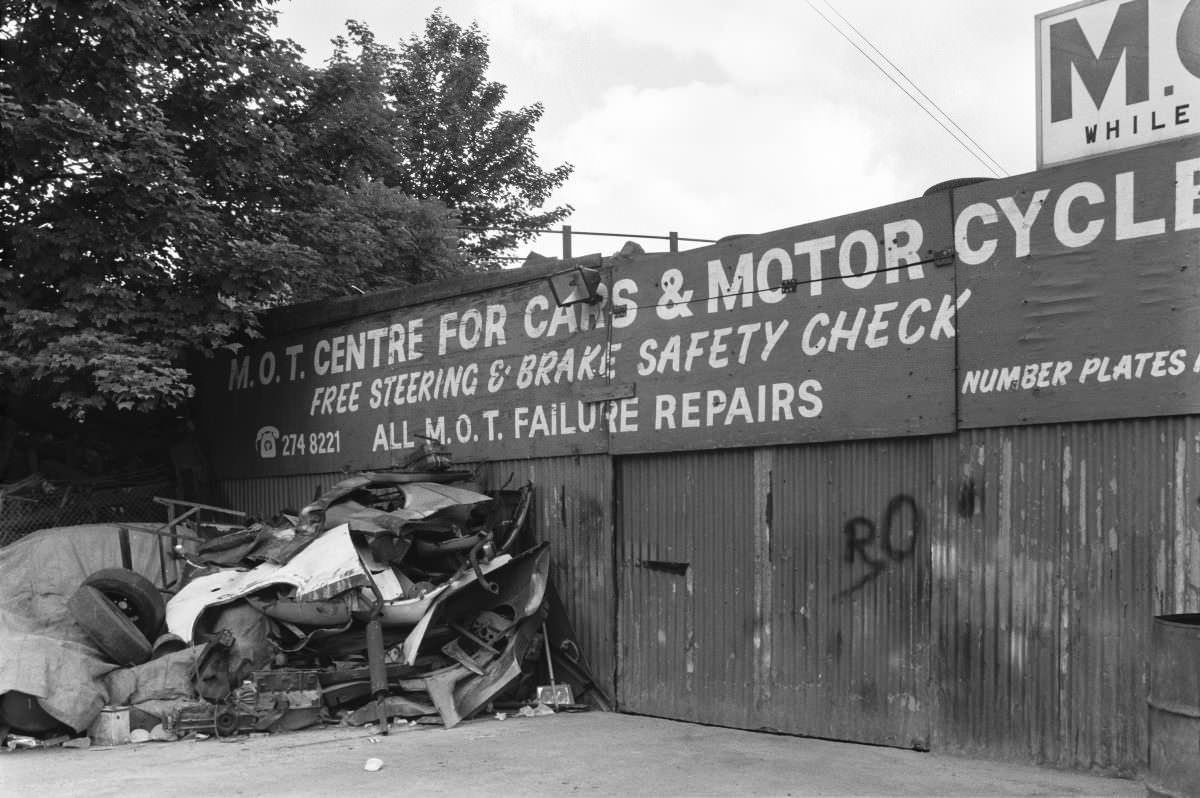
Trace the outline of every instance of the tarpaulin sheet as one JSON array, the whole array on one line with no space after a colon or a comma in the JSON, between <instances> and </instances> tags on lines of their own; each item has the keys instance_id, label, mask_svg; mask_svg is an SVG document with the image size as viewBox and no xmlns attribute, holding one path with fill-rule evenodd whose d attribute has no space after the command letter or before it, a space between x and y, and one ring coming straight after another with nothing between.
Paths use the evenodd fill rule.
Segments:
<instances>
[{"instance_id":1,"label":"tarpaulin sheet","mask_svg":"<svg viewBox=\"0 0 1200 798\"><path fill-rule=\"evenodd\" d=\"M74 623L66 605L70 597L88 575L102 568L122 567L118 527L114 525L83 525L42 530L0 549L0 693L17 690L39 698L46 712L78 731L86 728L110 699L104 676L118 667L105 660L80 627ZM131 569L158 585L161 580L158 540L156 536L130 531ZM173 559L168 565L168 579L174 578Z\"/></svg>"}]
</instances>

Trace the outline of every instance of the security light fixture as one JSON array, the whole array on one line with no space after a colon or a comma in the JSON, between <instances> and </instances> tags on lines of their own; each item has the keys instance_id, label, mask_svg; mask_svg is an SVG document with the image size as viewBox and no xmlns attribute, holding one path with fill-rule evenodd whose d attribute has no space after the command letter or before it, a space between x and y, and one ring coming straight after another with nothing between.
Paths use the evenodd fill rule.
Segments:
<instances>
[{"instance_id":1,"label":"security light fixture","mask_svg":"<svg viewBox=\"0 0 1200 798\"><path fill-rule=\"evenodd\" d=\"M562 307L580 303L594 304L602 299L597 290L601 281L601 273L598 269L581 266L576 267L550 275L547 279L557 306Z\"/></svg>"}]
</instances>

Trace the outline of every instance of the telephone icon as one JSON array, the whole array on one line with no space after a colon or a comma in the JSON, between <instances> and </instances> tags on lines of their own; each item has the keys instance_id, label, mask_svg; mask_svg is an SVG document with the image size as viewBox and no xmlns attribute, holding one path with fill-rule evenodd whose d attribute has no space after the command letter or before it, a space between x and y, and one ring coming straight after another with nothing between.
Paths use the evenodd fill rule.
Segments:
<instances>
[{"instance_id":1,"label":"telephone icon","mask_svg":"<svg viewBox=\"0 0 1200 798\"><path fill-rule=\"evenodd\" d=\"M277 441L280 435L280 431L275 426L264 426L257 431L256 436L256 444L260 458L265 459L271 459L277 457Z\"/></svg>"}]
</instances>

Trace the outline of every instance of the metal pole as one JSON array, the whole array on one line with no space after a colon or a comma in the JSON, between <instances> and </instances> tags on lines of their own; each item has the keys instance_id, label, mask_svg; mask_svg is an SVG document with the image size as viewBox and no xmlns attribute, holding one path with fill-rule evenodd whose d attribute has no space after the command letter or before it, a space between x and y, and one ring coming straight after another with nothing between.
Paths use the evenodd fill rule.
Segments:
<instances>
[{"instance_id":1,"label":"metal pole","mask_svg":"<svg viewBox=\"0 0 1200 798\"><path fill-rule=\"evenodd\" d=\"M366 625L366 644L371 694L375 701L378 726L381 735L388 735L390 720L387 703L388 685L386 663L381 621L377 615L373 615Z\"/></svg>"},{"instance_id":2,"label":"metal pole","mask_svg":"<svg viewBox=\"0 0 1200 798\"><path fill-rule=\"evenodd\" d=\"M132 570L132 565L131 543L129 535L129 529L124 526L118 527L118 534L120 551L122 567L127 570Z\"/></svg>"}]
</instances>

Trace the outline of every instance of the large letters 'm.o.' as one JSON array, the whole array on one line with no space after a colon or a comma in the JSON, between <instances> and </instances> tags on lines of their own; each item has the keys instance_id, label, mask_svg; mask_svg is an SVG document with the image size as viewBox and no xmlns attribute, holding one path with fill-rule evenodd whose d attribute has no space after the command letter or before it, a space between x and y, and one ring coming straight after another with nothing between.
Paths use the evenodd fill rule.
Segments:
<instances>
[{"instance_id":1,"label":"large letters 'm.o.'","mask_svg":"<svg viewBox=\"0 0 1200 798\"><path fill-rule=\"evenodd\" d=\"M1200 0L1190 0L1182 14L1179 24L1177 36L1177 49L1180 60L1185 69L1195 77L1200 78Z\"/></svg>"}]
</instances>

